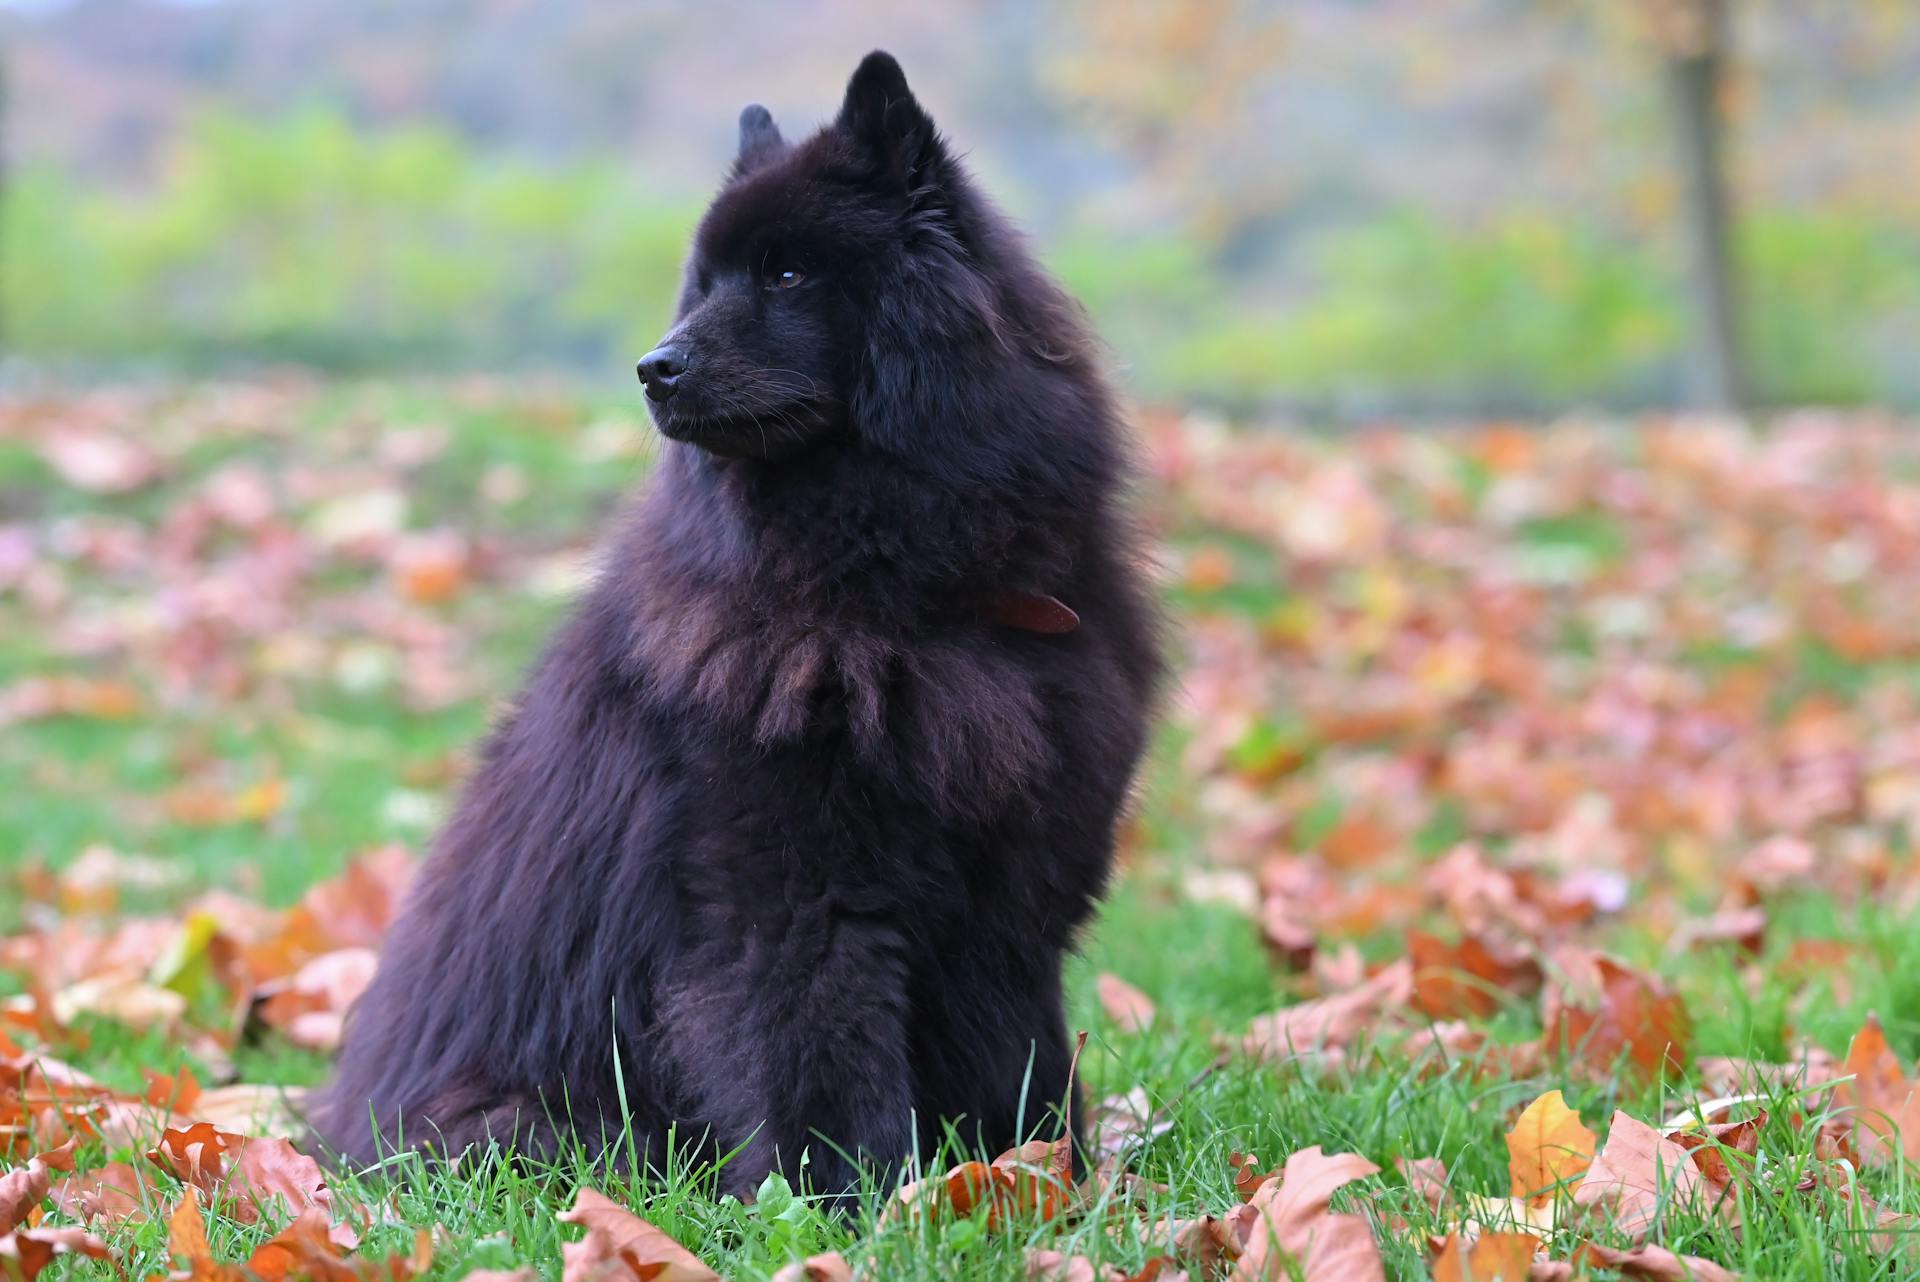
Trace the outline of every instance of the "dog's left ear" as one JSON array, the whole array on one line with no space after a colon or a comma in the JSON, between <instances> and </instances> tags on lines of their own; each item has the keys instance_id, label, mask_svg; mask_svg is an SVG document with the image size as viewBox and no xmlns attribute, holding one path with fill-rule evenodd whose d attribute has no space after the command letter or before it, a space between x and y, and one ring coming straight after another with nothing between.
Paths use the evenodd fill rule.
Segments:
<instances>
[{"instance_id":1,"label":"dog's left ear","mask_svg":"<svg viewBox=\"0 0 1920 1282\"><path fill-rule=\"evenodd\" d=\"M736 178L756 168L767 159L783 150L786 145L775 122L766 108L758 104L751 104L742 110L739 120L739 135L738 150L732 171Z\"/></svg>"},{"instance_id":2,"label":"dog's left ear","mask_svg":"<svg viewBox=\"0 0 1920 1282\"><path fill-rule=\"evenodd\" d=\"M869 148L909 193L937 180L937 171L945 158L944 148L932 121L916 100L897 61L888 53L876 50L865 57L851 77L837 121L838 127Z\"/></svg>"}]
</instances>

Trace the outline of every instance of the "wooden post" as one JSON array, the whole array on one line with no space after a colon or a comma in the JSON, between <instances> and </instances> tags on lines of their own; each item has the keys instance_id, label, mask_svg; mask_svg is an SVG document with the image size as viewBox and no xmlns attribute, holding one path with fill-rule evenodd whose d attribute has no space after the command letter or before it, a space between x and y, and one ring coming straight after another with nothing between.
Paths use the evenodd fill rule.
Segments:
<instances>
[{"instance_id":1,"label":"wooden post","mask_svg":"<svg viewBox=\"0 0 1920 1282\"><path fill-rule=\"evenodd\" d=\"M1734 214L1724 168L1724 131L1719 99L1730 42L1727 0L1650 0L1664 52L1684 194L1684 232L1689 262L1689 296L1694 323L1689 398L1703 409L1736 410L1748 399L1739 334L1738 291L1734 258Z\"/></svg>"}]
</instances>

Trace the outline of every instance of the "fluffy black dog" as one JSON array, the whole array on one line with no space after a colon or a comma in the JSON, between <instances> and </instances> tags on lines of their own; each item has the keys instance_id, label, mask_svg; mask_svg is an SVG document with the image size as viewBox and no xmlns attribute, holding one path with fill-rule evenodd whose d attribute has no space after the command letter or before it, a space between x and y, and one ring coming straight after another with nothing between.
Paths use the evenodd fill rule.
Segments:
<instances>
[{"instance_id":1,"label":"fluffy black dog","mask_svg":"<svg viewBox=\"0 0 1920 1282\"><path fill-rule=\"evenodd\" d=\"M832 1191L853 1185L863 1163L893 1170L956 1134L991 1153L1026 1137L1069 1093L1061 960L1104 887L1158 672L1152 605L1120 499L1127 479L1117 415L1081 317L955 161L887 54L861 63L835 121L791 146L757 105L742 113L738 160L696 235L672 331L640 368L666 453L597 583L539 663L432 854L348 1028L340 1069L313 1114L321 1139L350 1161L402 1144L452 1154L490 1139L542 1152L572 1134L599 1148L630 1128L646 1162L663 1159L671 1126L681 1150L733 1151L722 1186L750 1189L773 1167Z\"/></svg>"}]
</instances>

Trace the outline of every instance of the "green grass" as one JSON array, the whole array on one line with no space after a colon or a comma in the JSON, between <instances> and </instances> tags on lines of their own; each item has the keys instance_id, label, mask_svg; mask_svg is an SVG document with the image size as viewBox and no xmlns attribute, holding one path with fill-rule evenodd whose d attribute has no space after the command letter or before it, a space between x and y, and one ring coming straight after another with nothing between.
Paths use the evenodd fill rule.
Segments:
<instances>
[{"instance_id":1,"label":"green grass","mask_svg":"<svg viewBox=\"0 0 1920 1282\"><path fill-rule=\"evenodd\" d=\"M0 439L0 519L46 526L79 515L152 527L189 496L215 466L246 460L283 476L296 465L348 476L407 426L446 432L446 448L404 474L412 528L449 525L506 547L509 568L432 611L462 639L472 693L437 711L411 710L393 683L342 680L340 637L327 635L327 662L279 671L242 697L159 698L163 674L135 662L73 658L42 614L0 592L0 685L51 670L132 678L159 709L128 720L47 719L0 729L0 879L30 862L64 865L94 841L179 862L190 888L220 886L283 906L370 844L425 841L458 763L564 606L532 567L578 546L644 468L644 452L614 447L640 438L631 408L496 397L473 409L443 388L336 387L301 402L300 420L270 433L209 427L159 487L124 500L62 488L24 443ZM1686 1082L1648 1088L1555 1066L1536 1078L1482 1075L1469 1063L1423 1073L1391 1047L1357 1049L1337 1068L1255 1066L1218 1053L1253 1017L1294 1000L1296 983L1267 956L1254 925L1234 910L1191 902L1182 873L1205 855L1175 761L1183 744L1170 728L1150 775L1142 848L1092 928L1068 975L1072 1023L1092 1033L1082 1072L1089 1100L1142 1087L1170 1128L1135 1151L1132 1169L1166 1188L1132 1212L1101 1206L1063 1226L1021 1220L994 1234L975 1220L873 1224L874 1207L845 1221L770 1183L754 1206L713 1197L713 1172L677 1168L639 1187L577 1154L549 1169L491 1159L443 1169L410 1159L335 1180L336 1199L391 1211L370 1233L362 1254L404 1253L417 1225L437 1228L433 1279L525 1264L557 1279L561 1244L580 1232L554 1220L584 1182L623 1198L730 1278L759 1278L807 1252L844 1249L867 1278L1024 1278L1027 1246L1086 1253L1130 1270L1168 1246L1157 1224L1234 1205L1228 1152L1253 1151L1271 1167L1306 1145L1361 1152L1384 1170L1336 1200L1375 1219L1392 1278L1426 1277L1426 1234L1447 1229L1393 1172L1395 1158L1442 1157L1461 1192L1505 1194L1505 1132L1514 1113L1541 1092L1560 1087L1597 1131L1617 1107L1654 1122L1690 1098ZM1629 925L1611 942L1659 968L1689 1000L1702 1054L1779 1058L1802 1037L1841 1052L1868 1010L1878 1010L1903 1055L1920 1048L1920 932L1910 911L1807 895L1778 908L1763 961L1780 959L1797 939L1844 938L1859 948L1846 973L1793 986L1769 963L1753 987L1722 950L1661 959L1662 933ZM1683 1208L1666 1216L1659 1240L1765 1278L1887 1279L1917 1276L1907 1255L1880 1250L1821 1194L1780 1196L1813 1161L1812 1128L1788 1127L1783 1099L1764 1137L1765 1169L1743 1198L1740 1234ZM170 819L160 802L188 771L243 783L272 775L289 784L288 804L264 822L190 826ZM129 1090L143 1072L191 1066L212 1080L222 1068L169 1040L95 1022L79 1066ZM1218 542L1269 586L1249 586L1247 569L1219 593L1179 588L1176 605L1264 618L1283 602L1284 567L1246 536L1181 527L1179 540ZM1535 521L1520 536L1536 549L1602 567L1626 555L1626 534L1600 516ZM310 1084L325 1075L324 1059L269 1041L239 1049L230 1072L242 1080ZM1158 1002L1159 1018L1144 1035L1122 1034L1099 1010L1094 983L1103 971L1123 976ZM120 1274L137 1279L169 1271L165 1226L158 1219L113 1233ZM75 572L69 587L90 604L123 606L152 592L146 572ZM316 585L293 629L333 628L330 612L377 574L351 569ZM1867 1173L1863 1184L1889 1209L1920 1211L1910 1173L1900 1168ZM279 1225L244 1226L218 1218L213 1245L237 1259ZM1310 844L1340 816L1330 793L1301 815L1292 835ZM1809 658L1802 678L1845 693L1848 673L1830 653ZM1502 1012L1494 1027L1513 1039L1539 1032L1531 1003ZM475 499L504 464L521 478L523 498ZM1431 855L1460 833L1459 815L1443 811L1420 840ZM26 924L26 906L0 898L0 932ZM1371 957L1397 955L1396 938L1362 940ZM62 1264L46 1276L107 1273L103 1265ZM178 895L127 905L165 909Z\"/></svg>"}]
</instances>

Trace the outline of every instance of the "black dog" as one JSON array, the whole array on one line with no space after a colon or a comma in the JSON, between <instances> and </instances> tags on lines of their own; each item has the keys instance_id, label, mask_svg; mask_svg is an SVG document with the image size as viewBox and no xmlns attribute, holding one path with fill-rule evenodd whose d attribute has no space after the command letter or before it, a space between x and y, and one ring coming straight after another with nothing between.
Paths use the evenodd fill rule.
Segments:
<instances>
[{"instance_id":1,"label":"black dog","mask_svg":"<svg viewBox=\"0 0 1920 1282\"><path fill-rule=\"evenodd\" d=\"M719 1153L743 1145L722 1184L749 1189L772 1167L836 1192L855 1183L861 1162L895 1169L950 1136L995 1152L1025 1137L1069 1092L1061 961L1104 886L1158 671L1153 610L1120 498L1127 480L1116 413L1080 315L956 163L889 56L875 52L857 68L836 121L790 146L759 106L742 113L739 158L697 233L672 331L639 365L666 454L602 576L538 665L422 873L369 991L352 1014L337 1076L314 1110L319 1137L349 1160L423 1143L449 1155L490 1138L538 1152L573 1134L599 1149L629 1125L646 1162L664 1158L668 1128Z\"/></svg>"}]
</instances>

